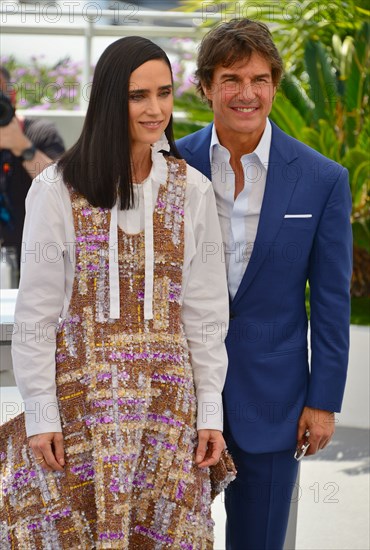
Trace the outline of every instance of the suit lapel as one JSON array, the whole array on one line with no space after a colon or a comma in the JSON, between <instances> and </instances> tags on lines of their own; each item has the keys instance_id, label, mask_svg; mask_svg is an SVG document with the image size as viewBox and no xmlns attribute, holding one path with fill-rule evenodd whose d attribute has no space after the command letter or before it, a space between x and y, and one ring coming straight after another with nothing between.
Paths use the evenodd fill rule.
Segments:
<instances>
[{"instance_id":1,"label":"suit lapel","mask_svg":"<svg viewBox=\"0 0 370 550\"><path fill-rule=\"evenodd\" d=\"M212 180L211 168L210 161L209 150L212 132L212 123L205 128L201 130L197 133L197 139L190 142L185 147L190 155L188 162L189 164L197 169L207 177L211 182Z\"/></svg>"},{"instance_id":2,"label":"suit lapel","mask_svg":"<svg viewBox=\"0 0 370 550\"><path fill-rule=\"evenodd\" d=\"M277 126L272 123L272 137L269 161L265 190L254 248L246 270L232 304L234 305L239 301L250 285L268 255L284 218L292 194L299 177L299 171L288 167L297 157L293 143Z\"/></svg>"}]
</instances>

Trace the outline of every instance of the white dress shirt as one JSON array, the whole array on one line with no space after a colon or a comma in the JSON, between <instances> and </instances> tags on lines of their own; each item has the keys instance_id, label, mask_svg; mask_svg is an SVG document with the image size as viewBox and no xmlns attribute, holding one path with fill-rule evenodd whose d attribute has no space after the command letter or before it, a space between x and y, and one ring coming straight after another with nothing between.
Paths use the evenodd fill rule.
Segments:
<instances>
[{"instance_id":1,"label":"white dress shirt","mask_svg":"<svg viewBox=\"0 0 370 550\"><path fill-rule=\"evenodd\" d=\"M230 164L230 153L219 141L215 126L213 124L210 148L210 157L212 176L212 181L215 193L223 240L229 292L232 299L234 298L244 274L252 252L256 236L265 188L271 142L271 122L267 119L266 127L258 145L252 153L243 155L241 159L244 175L244 187L234 201L235 187L235 175Z\"/></svg>"},{"instance_id":2,"label":"white dress shirt","mask_svg":"<svg viewBox=\"0 0 370 550\"><path fill-rule=\"evenodd\" d=\"M75 262L75 237L70 195L54 165L45 170L34 180L26 200L26 215L24 228L20 286L16 305L12 352L15 377L24 402L26 414L26 427L28 436L36 434L61 430L57 405L55 379L55 330L61 318L66 316L72 292ZM182 288L182 320L191 356L198 406L197 429L222 429L222 403L221 396L227 369L227 356L224 344L229 312L225 266L221 256L222 239L212 185L196 170L188 165L185 204L184 238L185 242ZM118 225L125 231L132 234L147 228L145 205L145 185L135 185L135 207L130 210L117 212ZM145 183L151 187L151 213L154 210L160 185L166 182L167 173L163 174L163 155L157 151L153 158L153 167Z\"/></svg>"}]
</instances>

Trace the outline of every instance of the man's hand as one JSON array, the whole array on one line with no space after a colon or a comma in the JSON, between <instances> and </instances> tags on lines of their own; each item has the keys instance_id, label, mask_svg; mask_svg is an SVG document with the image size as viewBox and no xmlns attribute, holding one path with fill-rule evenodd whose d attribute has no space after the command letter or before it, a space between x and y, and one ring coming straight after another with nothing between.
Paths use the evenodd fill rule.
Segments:
<instances>
[{"instance_id":1,"label":"man's hand","mask_svg":"<svg viewBox=\"0 0 370 550\"><path fill-rule=\"evenodd\" d=\"M222 432L218 430L209 430L203 429L198 431L198 444L195 461L199 468L205 468L217 464L220 458L222 452L226 447Z\"/></svg>"},{"instance_id":2,"label":"man's hand","mask_svg":"<svg viewBox=\"0 0 370 550\"><path fill-rule=\"evenodd\" d=\"M22 130L21 124L15 115L8 125L0 128L0 149L7 149L11 151L15 156L20 156L24 150L32 145L31 141L26 137Z\"/></svg>"},{"instance_id":3,"label":"man's hand","mask_svg":"<svg viewBox=\"0 0 370 550\"><path fill-rule=\"evenodd\" d=\"M29 439L29 446L33 451L35 458L35 462L41 466L44 470L51 471L63 471L63 467L65 463L64 458L63 434L59 432L50 432L31 436Z\"/></svg>"},{"instance_id":4,"label":"man's hand","mask_svg":"<svg viewBox=\"0 0 370 550\"><path fill-rule=\"evenodd\" d=\"M310 445L305 455L313 455L319 450L324 449L329 443L335 431L335 414L326 410L316 409L308 407L304 407L298 424L297 445L300 446L308 440ZM308 438L304 438L305 430L308 430L310 434Z\"/></svg>"},{"instance_id":5,"label":"man's hand","mask_svg":"<svg viewBox=\"0 0 370 550\"><path fill-rule=\"evenodd\" d=\"M28 138L23 132L21 124L16 115L6 127L0 127L0 149L9 149L13 155L17 157L21 156L24 150L29 148L32 146L32 142ZM38 149L36 149L35 155L31 161L24 160L22 164L24 168L32 179L33 179L44 170L47 166L53 162L48 156Z\"/></svg>"}]
</instances>

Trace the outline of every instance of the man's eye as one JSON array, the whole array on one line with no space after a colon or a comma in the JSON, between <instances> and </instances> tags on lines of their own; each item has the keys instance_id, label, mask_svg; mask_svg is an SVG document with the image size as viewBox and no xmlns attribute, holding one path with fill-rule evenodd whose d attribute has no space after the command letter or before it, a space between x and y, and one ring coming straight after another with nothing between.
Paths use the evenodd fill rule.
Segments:
<instances>
[{"instance_id":1,"label":"man's eye","mask_svg":"<svg viewBox=\"0 0 370 550\"><path fill-rule=\"evenodd\" d=\"M170 95L171 95L171 91L169 90L165 90L160 93L160 97L166 97Z\"/></svg>"}]
</instances>

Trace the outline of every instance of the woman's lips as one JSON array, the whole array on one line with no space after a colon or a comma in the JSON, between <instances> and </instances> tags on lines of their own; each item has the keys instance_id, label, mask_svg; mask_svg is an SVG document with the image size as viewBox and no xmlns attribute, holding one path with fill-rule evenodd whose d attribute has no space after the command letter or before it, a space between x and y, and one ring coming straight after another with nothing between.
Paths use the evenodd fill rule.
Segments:
<instances>
[{"instance_id":1,"label":"woman's lips","mask_svg":"<svg viewBox=\"0 0 370 550\"><path fill-rule=\"evenodd\" d=\"M162 121L150 122L140 122L140 124L146 128L151 129L156 129L160 127L162 125L163 121L161 120Z\"/></svg>"}]
</instances>

